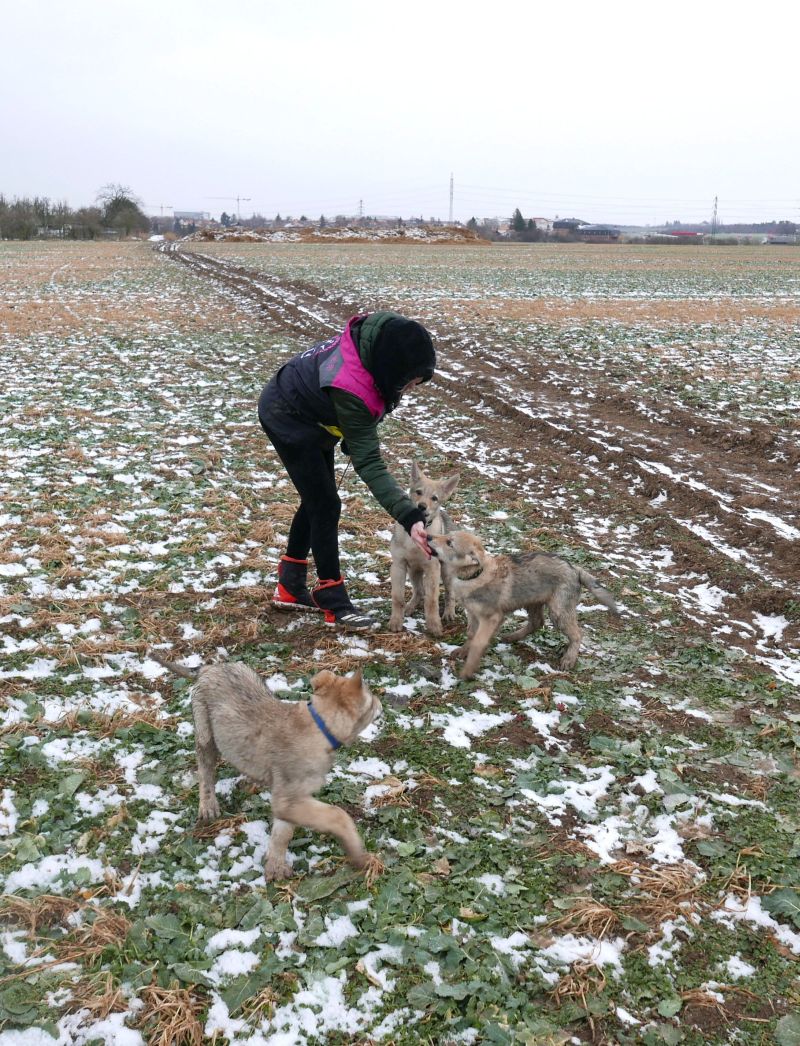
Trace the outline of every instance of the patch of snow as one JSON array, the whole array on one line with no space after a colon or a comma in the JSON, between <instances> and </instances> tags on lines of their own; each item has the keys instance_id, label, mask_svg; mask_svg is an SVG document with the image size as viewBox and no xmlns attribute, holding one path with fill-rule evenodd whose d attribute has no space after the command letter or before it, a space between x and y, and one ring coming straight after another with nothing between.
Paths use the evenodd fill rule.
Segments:
<instances>
[{"instance_id":1,"label":"patch of snow","mask_svg":"<svg viewBox=\"0 0 800 1046\"><path fill-rule=\"evenodd\" d=\"M737 979L748 977L752 977L756 972L756 968L748 963L741 959L740 955L737 953L728 959L724 965L727 974L730 978Z\"/></svg>"},{"instance_id":2,"label":"patch of snow","mask_svg":"<svg viewBox=\"0 0 800 1046\"><path fill-rule=\"evenodd\" d=\"M507 937L491 936L489 942L496 951L508 957L515 968L519 968L525 960L527 956L522 952L531 948L531 943L528 935L520 931L516 931Z\"/></svg>"},{"instance_id":3,"label":"patch of snow","mask_svg":"<svg viewBox=\"0 0 800 1046\"><path fill-rule=\"evenodd\" d=\"M570 965L577 961L592 964L599 967L611 966L618 972L622 972L621 956L625 945L623 938L601 940L585 937L579 937L569 934L558 939L551 945L539 951L538 957L545 958L558 965Z\"/></svg>"},{"instance_id":4,"label":"patch of snow","mask_svg":"<svg viewBox=\"0 0 800 1046\"><path fill-rule=\"evenodd\" d=\"M501 876L489 873L485 873L475 880L482 885L491 893L496 896L504 896L506 892L506 888L505 883Z\"/></svg>"},{"instance_id":5,"label":"patch of snow","mask_svg":"<svg viewBox=\"0 0 800 1046\"><path fill-rule=\"evenodd\" d=\"M467 749L471 747L470 737L474 738L508 721L513 717L510 713L486 713L477 711L465 710L459 713L431 713L430 720L432 725L443 729L443 736L445 741L454 747Z\"/></svg>"},{"instance_id":6,"label":"patch of snow","mask_svg":"<svg viewBox=\"0 0 800 1046\"><path fill-rule=\"evenodd\" d=\"M326 915L324 919L326 930L312 942L319 947L340 947L343 942L349 938L358 936L359 932L348 915L333 918Z\"/></svg>"}]
</instances>

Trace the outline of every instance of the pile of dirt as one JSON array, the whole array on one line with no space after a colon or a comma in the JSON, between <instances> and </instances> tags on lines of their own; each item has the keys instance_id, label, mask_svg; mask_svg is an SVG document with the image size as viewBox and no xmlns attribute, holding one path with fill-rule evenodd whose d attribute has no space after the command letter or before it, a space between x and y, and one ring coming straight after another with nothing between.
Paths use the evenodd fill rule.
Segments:
<instances>
[{"instance_id":1,"label":"pile of dirt","mask_svg":"<svg viewBox=\"0 0 800 1046\"><path fill-rule=\"evenodd\" d=\"M366 228L358 226L328 226L324 228L302 229L299 238L303 243L342 242L387 242L393 244L409 243L414 245L424 243L453 244L485 244L489 242L481 238L472 230L453 225L419 225L382 228Z\"/></svg>"},{"instance_id":2,"label":"pile of dirt","mask_svg":"<svg viewBox=\"0 0 800 1046\"><path fill-rule=\"evenodd\" d=\"M233 229L217 230L209 228L203 228L182 238L183 242L197 241L202 242L269 242L278 236L282 239L298 239L297 236L289 236L282 234L243 229Z\"/></svg>"},{"instance_id":3,"label":"pile of dirt","mask_svg":"<svg viewBox=\"0 0 800 1046\"><path fill-rule=\"evenodd\" d=\"M469 229L454 225L410 225L374 228L355 225L330 225L322 227L292 226L276 230L265 228L252 230L239 228L219 229L203 228L182 238L183 242L254 242L347 243L378 242L415 245L427 243L446 244L487 244L488 242Z\"/></svg>"}]
</instances>

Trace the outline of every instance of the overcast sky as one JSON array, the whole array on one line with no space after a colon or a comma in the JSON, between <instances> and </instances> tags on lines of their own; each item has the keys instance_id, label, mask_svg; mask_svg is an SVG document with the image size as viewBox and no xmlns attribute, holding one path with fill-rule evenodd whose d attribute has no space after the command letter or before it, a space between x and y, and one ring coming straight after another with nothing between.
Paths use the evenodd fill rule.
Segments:
<instances>
[{"instance_id":1,"label":"overcast sky","mask_svg":"<svg viewBox=\"0 0 800 1046\"><path fill-rule=\"evenodd\" d=\"M150 213L190 210L235 212L239 195L241 214L331 216L337 213L448 217L451 172L455 218L509 216L517 205L526 217L568 216L621 223L710 220L715 195L721 221L800 219L800 80L797 53L800 5L795 2L572 0L400 0L135 0L0 0L0 192L7 197L41 195L77 206L91 204L105 183L129 185Z\"/></svg>"}]
</instances>

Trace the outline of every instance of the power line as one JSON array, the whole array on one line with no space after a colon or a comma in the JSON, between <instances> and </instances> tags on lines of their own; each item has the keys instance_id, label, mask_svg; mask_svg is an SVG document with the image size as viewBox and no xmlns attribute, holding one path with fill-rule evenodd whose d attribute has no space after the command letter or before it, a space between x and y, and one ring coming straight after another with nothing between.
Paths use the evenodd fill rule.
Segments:
<instances>
[{"instance_id":1,"label":"power line","mask_svg":"<svg viewBox=\"0 0 800 1046\"><path fill-rule=\"evenodd\" d=\"M627 195L616 196L612 195L591 195L574 192L566 193L561 192L555 193L542 190L481 186L461 183L461 188L475 190L480 192L497 193L508 195L521 195L541 197L596 200L604 202L610 202L615 200L632 201L643 204L650 203L702 203L707 202L707 198L699 197L671 197L651 196L639 197ZM771 203L797 204L797 197L767 198L732 198L730 202L762 204Z\"/></svg>"}]
</instances>

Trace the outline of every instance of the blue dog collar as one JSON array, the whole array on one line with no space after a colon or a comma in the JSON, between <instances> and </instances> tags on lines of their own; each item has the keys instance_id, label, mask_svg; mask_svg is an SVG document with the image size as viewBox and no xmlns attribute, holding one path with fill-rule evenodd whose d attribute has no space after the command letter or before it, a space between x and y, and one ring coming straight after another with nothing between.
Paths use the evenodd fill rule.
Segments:
<instances>
[{"instance_id":1,"label":"blue dog collar","mask_svg":"<svg viewBox=\"0 0 800 1046\"><path fill-rule=\"evenodd\" d=\"M321 716L313 706L311 701L307 701L307 706L312 717L319 729L331 745L334 751L343 745L330 731Z\"/></svg>"}]
</instances>

